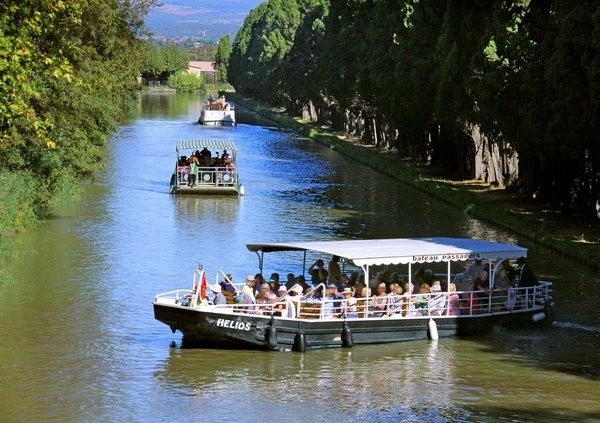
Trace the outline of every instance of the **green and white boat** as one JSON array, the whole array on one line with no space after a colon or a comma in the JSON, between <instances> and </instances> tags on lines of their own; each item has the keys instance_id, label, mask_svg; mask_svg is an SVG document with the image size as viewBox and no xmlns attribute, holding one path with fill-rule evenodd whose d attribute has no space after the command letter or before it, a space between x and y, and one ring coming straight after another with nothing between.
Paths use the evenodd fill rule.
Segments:
<instances>
[{"instance_id":1,"label":"green and white boat","mask_svg":"<svg viewBox=\"0 0 600 423\"><path fill-rule=\"evenodd\" d=\"M233 141L216 139L189 139L178 141L176 147L177 158L174 171L171 176L170 187L170 194L213 194L244 195L244 188L239 178L237 166L237 149Z\"/></svg>"}]
</instances>

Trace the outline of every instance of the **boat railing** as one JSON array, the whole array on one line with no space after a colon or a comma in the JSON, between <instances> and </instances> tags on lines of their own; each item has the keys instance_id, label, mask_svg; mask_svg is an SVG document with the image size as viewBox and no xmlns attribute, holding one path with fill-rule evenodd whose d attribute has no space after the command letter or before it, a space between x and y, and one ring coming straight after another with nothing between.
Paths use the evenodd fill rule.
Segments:
<instances>
[{"instance_id":1,"label":"boat railing","mask_svg":"<svg viewBox=\"0 0 600 423\"><path fill-rule=\"evenodd\" d=\"M216 187L225 186L234 186L237 182L237 172L235 167L224 167L202 166L198 166L198 176L196 180L196 186ZM177 182L178 186L187 186L189 180L190 166L181 166L177 165Z\"/></svg>"},{"instance_id":2,"label":"boat railing","mask_svg":"<svg viewBox=\"0 0 600 423\"><path fill-rule=\"evenodd\" d=\"M542 310L547 303L551 301L552 283L543 281L533 287L516 287L503 290L469 291L422 293L407 295L386 295L387 302L384 309L376 310L372 308L373 299L365 297L357 298L357 318L384 317L394 318L430 316L434 317L455 316L467 316L537 310ZM313 288L308 296L291 296L287 294L278 298L276 302L268 304L246 303L238 297L242 287L236 287L236 292L230 294L227 304L215 306L235 313L307 319L352 318L344 314L346 300L341 298L331 299L313 297L314 293L319 292L319 287ZM181 289L160 294L155 297L155 303L188 306L201 306L193 302L196 293L196 289ZM214 297L210 292L210 300L202 304L212 304ZM201 280L194 277L194 287ZM201 270L195 272L201 276ZM459 301L453 305L451 301ZM450 295L456 293L456 298Z\"/></svg>"},{"instance_id":3,"label":"boat railing","mask_svg":"<svg viewBox=\"0 0 600 423\"><path fill-rule=\"evenodd\" d=\"M545 304L551 300L551 282L540 282L538 286L530 287L512 288L507 290L471 291L457 291L456 307L451 307L451 298L448 292L440 292L406 295L385 295L386 303L384 309L375 309L373 298L363 297L357 299L357 313L359 318L374 317L403 317L446 316L457 315L464 316L503 312L524 311L543 308ZM305 319L320 319L334 317L343 317L345 299L318 299L308 296L298 303L298 317ZM471 296L474 300L468 301Z\"/></svg>"},{"instance_id":4,"label":"boat railing","mask_svg":"<svg viewBox=\"0 0 600 423\"><path fill-rule=\"evenodd\" d=\"M154 301L158 304L183 305L189 305L189 299L193 293L193 289L180 289L158 294L156 295Z\"/></svg>"},{"instance_id":5,"label":"boat railing","mask_svg":"<svg viewBox=\"0 0 600 423\"><path fill-rule=\"evenodd\" d=\"M212 102L206 101L204 104L204 110L211 111L232 111L236 108L233 104L226 102L222 102L218 101Z\"/></svg>"},{"instance_id":6,"label":"boat railing","mask_svg":"<svg viewBox=\"0 0 600 423\"><path fill-rule=\"evenodd\" d=\"M215 308L219 309L228 310L228 312L234 313L258 315L269 316L286 317L293 318L297 317L296 312L296 306L291 298L292 297L282 297L277 299L277 301L272 303L253 303L249 304L237 302L233 304L226 304L216 305Z\"/></svg>"}]
</instances>

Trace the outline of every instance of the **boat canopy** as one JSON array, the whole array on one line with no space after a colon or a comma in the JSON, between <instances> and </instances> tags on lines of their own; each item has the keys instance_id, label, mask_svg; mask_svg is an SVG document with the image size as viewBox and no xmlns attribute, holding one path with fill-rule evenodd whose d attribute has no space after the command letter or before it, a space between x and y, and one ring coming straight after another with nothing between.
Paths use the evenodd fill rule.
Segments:
<instances>
[{"instance_id":1,"label":"boat canopy","mask_svg":"<svg viewBox=\"0 0 600 423\"><path fill-rule=\"evenodd\" d=\"M247 244L247 249L257 253L264 253L282 251L313 251L328 255L334 255L347 260L360 267L366 266L461 261L477 259L493 260L500 259L509 259L527 256L527 249L515 245L505 244L474 239L438 237L440 238L431 238L381 239L285 243Z\"/></svg>"},{"instance_id":2,"label":"boat canopy","mask_svg":"<svg viewBox=\"0 0 600 423\"><path fill-rule=\"evenodd\" d=\"M187 140L182 140L178 141L176 147L176 151L178 152L182 150L200 150L206 147L211 150L217 150L226 149L232 151L236 150L235 144L231 140L209 139L189 139Z\"/></svg>"}]
</instances>

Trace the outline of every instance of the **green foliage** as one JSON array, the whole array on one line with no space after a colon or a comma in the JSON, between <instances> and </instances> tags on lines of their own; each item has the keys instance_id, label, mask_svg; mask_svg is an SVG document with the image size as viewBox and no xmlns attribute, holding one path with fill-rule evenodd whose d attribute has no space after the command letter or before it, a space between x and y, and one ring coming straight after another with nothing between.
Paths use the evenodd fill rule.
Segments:
<instances>
[{"instance_id":1,"label":"green foliage","mask_svg":"<svg viewBox=\"0 0 600 423\"><path fill-rule=\"evenodd\" d=\"M284 94L280 89L283 76L280 70L280 66L286 54L292 47L296 31L300 23L301 14L298 2L294 0L271 0L260 5L251 11L237 35L233 44L228 76L232 84L257 98L268 101L282 98Z\"/></svg>"},{"instance_id":2,"label":"green foliage","mask_svg":"<svg viewBox=\"0 0 600 423\"><path fill-rule=\"evenodd\" d=\"M164 63L164 71L170 73L175 73L187 69L188 65L188 56L186 51L172 44L170 44L161 48L161 53L163 57Z\"/></svg>"},{"instance_id":3,"label":"green foliage","mask_svg":"<svg viewBox=\"0 0 600 423\"><path fill-rule=\"evenodd\" d=\"M217 51L215 55L215 60L217 71L217 80L220 82L227 83L227 68L231 53L231 48L229 34L228 34L220 38L218 45Z\"/></svg>"},{"instance_id":4,"label":"green foliage","mask_svg":"<svg viewBox=\"0 0 600 423\"><path fill-rule=\"evenodd\" d=\"M187 69L190 58L187 50L173 44L167 44L163 46L159 46L149 43L145 43L143 50L143 60L140 74L147 80L165 79L177 72L183 71Z\"/></svg>"},{"instance_id":5,"label":"green foliage","mask_svg":"<svg viewBox=\"0 0 600 423\"><path fill-rule=\"evenodd\" d=\"M0 236L4 239L12 234L15 228L23 228L32 226L37 223L36 214L36 198L32 195L32 191L31 187L37 185L30 174L16 174L4 169L0 171Z\"/></svg>"},{"instance_id":6,"label":"green foliage","mask_svg":"<svg viewBox=\"0 0 600 423\"><path fill-rule=\"evenodd\" d=\"M164 58L159 47L153 44L145 44L144 55L142 66L142 75L149 79L159 79L161 74L164 72L166 67Z\"/></svg>"},{"instance_id":7,"label":"green foliage","mask_svg":"<svg viewBox=\"0 0 600 423\"><path fill-rule=\"evenodd\" d=\"M74 192L81 181L105 166L105 145L109 135L115 128L123 113L133 102L139 89L136 79L142 67L141 44L137 37L143 34L143 15L157 3L153 0L124 1L114 0L63 1L39 0L5 0L0 5L0 99L0 171L3 193L0 205L0 227L4 236L31 225L37 218L45 216L51 209L56 196Z\"/></svg>"},{"instance_id":8,"label":"green foliage","mask_svg":"<svg viewBox=\"0 0 600 423\"><path fill-rule=\"evenodd\" d=\"M593 0L502 1L376 0L270 0L251 11L234 40L227 77L237 91L296 113L308 110L325 123L356 134L377 145L398 147L401 156L431 162L458 176L469 178L482 174L481 169L516 178L522 192L567 211L593 214L600 192L600 59L600 10ZM519 172L508 164L517 153ZM482 143L475 143L472 131L483 134ZM488 161L491 150L500 152Z\"/></svg>"},{"instance_id":9,"label":"green foliage","mask_svg":"<svg viewBox=\"0 0 600 423\"><path fill-rule=\"evenodd\" d=\"M204 80L196 76L196 75L180 71L175 73L169 78L168 83L170 87L183 92L190 92L196 90L200 90L204 89Z\"/></svg>"}]
</instances>

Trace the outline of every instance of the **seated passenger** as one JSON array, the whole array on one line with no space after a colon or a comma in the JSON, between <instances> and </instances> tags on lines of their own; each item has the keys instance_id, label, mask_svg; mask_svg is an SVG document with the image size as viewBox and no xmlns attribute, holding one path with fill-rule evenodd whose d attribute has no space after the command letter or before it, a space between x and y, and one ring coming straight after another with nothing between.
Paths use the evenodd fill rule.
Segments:
<instances>
[{"instance_id":1,"label":"seated passenger","mask_svg":"<svg viewBox=\"0 0 600 423\"><path fill-rule=\"evenodd\" d=\"M287 280L285 284L286 289L289 290L290 290L295 283L295 275L292 273L288 273L287 276Z\"/></svg>"},{"instance_id":2,"label":"seated passenger","mask_svg":"<svg viewBox=\"0 0 600 423\"><path fill-rule=\"evenodd\" d=\"M429 299L428 303L429 307L429 315L441 316L444 312L445 306L445 297L441 289L441 285L439 280L435 280L430 289L432 294Z\"/></svg>"},{"instance_id":3,"label":"seated passenger","mask_svg":"<svg viewBox=\"0 0 600 423\"><path fill-rule=\"evenodd\" d=\"M336 284L329 284L327 288L327 292L324 298L323 305L323 314L324 318L338 317L337 309L339 308L339 298Z\"/></svg>"},{"instance_id":4,"label":"seated passenger","mask_svg":"<svg viewBox=\"0 0 600 423\"><path fill-rule=\"evenodd\" d=\"M299 297L302 295L303 291L303 290L302 286L298 284L294 284L290 289L289 293L287 294L290 296L295 298L293 299L299 299L295 297Z\"/></svg>"},{"instance_id":5,"label":"seated passenger","mask_svg":"<svg viewBox=\"0 0 600 423\"><path fill-rule=\"evenodd\" d=\"M397 283L393 282L390 286L390 293L388 303L388 316L399 313L402 313L403 299L402 295L403 291L402 287Z\"/></svg>"},{"instance_id":6,"label":"seated passenger","mask_svg":"<svg viewBox=\"0 0 600 423\"><path fill-rule=\"evenodd\" d=\"M227 304L227 301L225 295L223 294L221 285L217 284L214 285L210 287L210 288L213 293L214 296L212 301L214 305L223 305Z\"/></svg>"},{"instance_id":7,"label":"seated passenger","mask_svg":"<svg viewBox=\"0 0 600 423\"><path fill-rule=\"evenodd\" d=\"M269 294L267 297L267 305L268 305L265 309L265 314L277 316L282 316L283 309L285 308L285 303L278 303L279 297L275 294Z\"/></svg>"},{"instance_id":8,"label":"seated passenger","mask_svg":"<svg viewBox=\"0 0 600 423\"><path fill-rule=\"evenodd\" d=\"M460 298L456 291L456 285L453 283L449 283L449 303L447 315L460 315Z\"/></svg>"},{"instance_id":9,"label":"seated passenger","mask_svg":"<svg viewBox=\"0 0 600 423\"><path fill-rule=\"evenodd\" d=\"M242 303L249 306L243 309L245 311L249 311L253 309L248 305L254 304L256 301L254 291L254 287L256 283L255 277L249 274L246 278L246 285L242 289L241 293L242 299Z\"/></svg>"},{"instance_id":10,"label":"seated passenger","mask_svg":"<svg viewBox=\"0 0 600 423\"><path fill-rule=\"evenodd\" d=\"M285 285L280 285L276 293L279 298L282 298L286 296L288 291Z\"/></svg>"},{"instance_id":11,"label":"seated passenger","mask_svg":"<svg viewBox=\"0 0 600 423\"><path fill-rule=\"evenodd\" d=\"M354 288L355 292L354 296L358 298L365 297L365 295L363 295L364 284L361 282L357 282L354 284Z\"/></svg>"},{"instance_id":12,"label":"seated passenger","mask_svg":"<svg viewBox=\"0 0 600 423\"><path fill-rule=\"evenodd\" d=\"M344 299L341 301L340 308L340 316L348 318L358 318L357 304L357 300L354 296L354 292L353 292L352 288L344 288L342 295Z\"/></svg>"},{"instance_id":13,"label":"seated passenger","mask_svg":"<svg viewBox=\"0 0 600 423\"><path fill-rule=\"evenodd\" d=\"M268 283L274 285L274 292L276 292L279 287L280 283L280 277L279 273L275 272L271 273Z\"/></svg>"},{"instance_id":14,"label":"seated passenger","mask_svg":"<svg viewBox=\"0 0 600 423\"><path fill-rule=\"evenodd\" d=\"M502 267L498 269L494 278L494 283L492 288L493 302L492 306L495 311L501 310L504 306L505 301L508 295L508 291L511 286L511 284L508 278L506 269Z\"/></svg>"},{"instance_id":15,"label":"seated passenger","mask_svg":"<svg viewBox=\"0 0 600 423\"><path fill-rule=\"evenodd\" d=\"M225 279L219 283L225 291L233 293L237 291L232 281L233 278L231 274L226 274Z\"/></svg>"},{"instance_id":16,"label":"seated passenger","mask_svg":"<svg viewBox=\"0 0 600 423\"><path fill-rule=\"evenodd\" d=\"M466 285L467 295L466 300L462 301L459 305L460 310L463 315L467 314L468 315L477 313L478 303L477 294L473 291L474 281L468 281Z\"/></svg>"},{"instance_id":17,"label":"seated passenger","mask_svg":"<svg viewBox=\"0 0 600 423\"><path fill-rule=\"evenodd\" d=\"M369 304L369 317L380 317L384 316L387 310L388 299L387 294L387 289L385 283L379 283L377 286L377 294L372 297Z\"/></svg>"},{"instance_id":18,"label":"seated passenger","mask_svg":"<svg viewBox=\"0 0 600 423\"><path fill-rule=\"evenodd\" d=\"M295 284L300 286L302 290L303 291L299 293L305 292L308 290L309 286L306 281L305 277L302 275L297 275L299 276L295 277Z\"/></svg>"},{"instance_id":19,"label":"seated passenger","mask_svg":"<svg viewBox=\"0 0 600 423\"><path fill-rule=\"evenodd\" d=\"M419 292L416 296L415 308L419 309L420 313L423 315L427 315L428 311L427 310L428 295L426 295L430 293L430 286L426 283L422 283Z\"/></svg>"},{"instance_id":20,"label":"seated passenger","mask_svg":"<svg viewBox=\"0 0 600 423\"><path fill-rule=\"evenodd\" d=\"M488 273L486 270L482 270L477 278L473 282L473 290L477 291L478 303L477 301L478 308L477 312L488 312L492 310L490 310L489 297L491 293L490 284Z\"/></svg>"},{"instance_id":21,"label":"seated passenger","mask_svg":"<svg viewBox=\"0 0 600 423\"><path fill-rule=\"evenodd\" d=\"M259 304L265 304L267 301L267 296L272 293L270 290L270 285L266 282L261 284L259 290L256 295L256 303Z\"/></svg>"},{"instance_id":22,"label":"seated passenger","mask_svg":"<svg viewBox=\"0 0 600 423\"><path fill-rule=\"evenodd\" d=\"M403 316L407 316L414 317L420 315L420 311L416 308L417 301L417 297L413 294L414 286L411 282L406 282L405 287L404 293L402 294L403 298Z\"/></svg>"}]
</instances>

